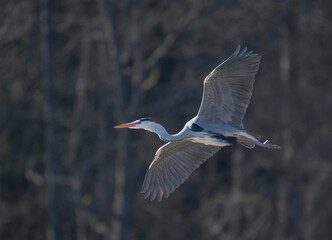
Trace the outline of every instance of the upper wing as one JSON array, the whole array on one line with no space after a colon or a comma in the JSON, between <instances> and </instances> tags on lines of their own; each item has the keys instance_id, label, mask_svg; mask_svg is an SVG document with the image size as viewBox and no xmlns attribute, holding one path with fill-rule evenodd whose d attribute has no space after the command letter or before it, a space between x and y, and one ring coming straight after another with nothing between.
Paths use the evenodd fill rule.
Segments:
<instances>
[{"instance_id":1,"label":"upper wing","mask_svg":"<svg viewBox=\"0 0 332 240\"><path fill-rule=\"evenodd\" d=\"M238 128L242 128L242 120L250 100L252 93L253 85L260 61L260 56L251 52L246 52L246 48L240 51L240 46L238 46L233 54L228 59L218 66L205 78L203 95L201 104L196 121L198 124L203 123L218 123L222 122Z\"/></svg>"},{"instance_id":2,"label":"upper wing","mask_svg":"<svg viewBox=\"0 0 332 240\"><path fill-rule=\"evenodd\" d=\"M184 140L182 141L170 142L159 148L155 155L154 159L150 165L145 177L142 189L142 193L145 193L145 198L150 197L150 200L154 200L156 196L160 202L163 196L167 199L169 195L189 177L189 175L205 161L218 151L222 147L216 146L210 146L199 143L192 142L188 140Z\"/></svg>"}]
</instances>

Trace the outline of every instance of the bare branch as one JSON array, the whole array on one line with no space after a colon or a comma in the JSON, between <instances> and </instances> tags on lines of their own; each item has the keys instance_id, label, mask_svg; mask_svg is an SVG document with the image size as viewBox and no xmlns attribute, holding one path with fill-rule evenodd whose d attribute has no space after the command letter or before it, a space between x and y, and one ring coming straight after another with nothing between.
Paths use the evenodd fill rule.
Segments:
<instances>
[{"instance_id":1,"label":"bare branch","mask_svg":"<svg viewBox=\"0 0 332 240\"><path fill-rule=\"evenodd\" d=\"M167 35L165 39L154 51L147 59L144 63L144 68L147 69L152 68L159 60L161 58L166 54L170 47L174 44L176 40L186 27L193 21L197 18L199 14L199 10L196 6L192 9L178 21L178 25L174 28L172 32Z\"/></svg>"}]
</instances>

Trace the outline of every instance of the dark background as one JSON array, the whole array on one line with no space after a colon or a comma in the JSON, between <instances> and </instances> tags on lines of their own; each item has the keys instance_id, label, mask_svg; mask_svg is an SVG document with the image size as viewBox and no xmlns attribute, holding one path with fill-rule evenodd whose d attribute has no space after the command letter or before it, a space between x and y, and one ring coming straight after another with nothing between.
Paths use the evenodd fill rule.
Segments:
<instances>
[{"instance_id":1,"label":"dark background","mask_svg":"<svg viewBox=\"0 0 332 240\"><path fill-rule=\"evenodd\" d=\"M45 239L49 240L94 239L210 239L237 240L252 239L293 240L332 239L332 164L331 160L332 72L332 2L324 0L296 0L292 1L272 0L177 1L137 0L79 0L70 1L58 0L2 0L0 10L0 239ZM246 129L282 146L281 152L258 148L248 150L239 145L233 148L224 148L192 174L190 178L166 200L160 203L144 200L140 190L146 171L156 150L163 144L156 135L143 131L113 129L114 125L148 116L164 125L171 134L179 131L187 121L196 115L200 103L203 79L211 70L231 54L239 43L262 55L261 66L257 76L252 100L244 121Z\"/></svg>"}]
</instances>

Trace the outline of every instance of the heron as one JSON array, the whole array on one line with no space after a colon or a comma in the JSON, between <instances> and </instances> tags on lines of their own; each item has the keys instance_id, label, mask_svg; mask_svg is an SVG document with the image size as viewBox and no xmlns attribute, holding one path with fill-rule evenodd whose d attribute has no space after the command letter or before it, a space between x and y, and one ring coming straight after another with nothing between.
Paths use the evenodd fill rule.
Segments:
<instances>
[{"instance_id":1,"label":"heron","mask_svg":"<svg viewBox=\"0 0 332 240\"><path fill-rule=\"evenodd\" d=\"M167 143L158 149L146 173L141 192L152 201L157 198L160 202L163 198L167 199L189 176L194 171L204 162L217 152L223 147L227 146L231 146L238 143L247 148L251 149L257 146L276 150L281 148L277 145L271 143L267 140L260 143L260 136L249 132L244 129L242 121L250 101L256 74L258 70L260 62L260 56L252 51L248 52L246 47L241 49L240 44L230 57L215 68L204 80L203 95L198 113L195 117L188 121L180 132L173 135L169 134L163 126L149 118L144 118L114 127L119 128L143 129L157 134L161 140Z\"/></svg>"}]
</instances>

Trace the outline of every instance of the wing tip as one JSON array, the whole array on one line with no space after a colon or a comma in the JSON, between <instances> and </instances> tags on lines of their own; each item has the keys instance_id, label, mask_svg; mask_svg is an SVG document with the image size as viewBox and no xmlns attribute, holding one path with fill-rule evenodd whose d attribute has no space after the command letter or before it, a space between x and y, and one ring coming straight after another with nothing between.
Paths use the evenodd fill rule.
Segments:
<instances>
[{"instance_id":1,"label":"wing tip","mask_svg":"<svg viewBox=\"0 0 332 240\"><path fill-rule=\"evenodd\" d=\"M233 53L230 58L243 57L259 57L260 59L260 55L259 54L254 52L255 51L248 51L248 50L247 46L243 47L241 51L241 46L239 43L236 48L234 52Z\"/></svg>"},{"instance_id":2,"label":"wing tip","mask_svg":"<svg viewBox=\"0 0 332 240\"><path fill-rule=\"evenodd\" d=\"M240 44L238 45L237 46L234 52L233 53L230 58L237 56L241 49L241 45Z\"/></svg>"},{"instance_id":3,"label":"wing tip","mask_svg":"<svg viewBox=\"0 0 332 240\"><path fill-rule=\"evenodd\" d=\"M163 192L152 190L154 191L141 191L142 194L144 194L144 199L149 199L151 201L158 200L158 202L160 202L164 199L163 198L167 199L169 196L169 194L164 194Z\"/></svg>"}]
</instances>

